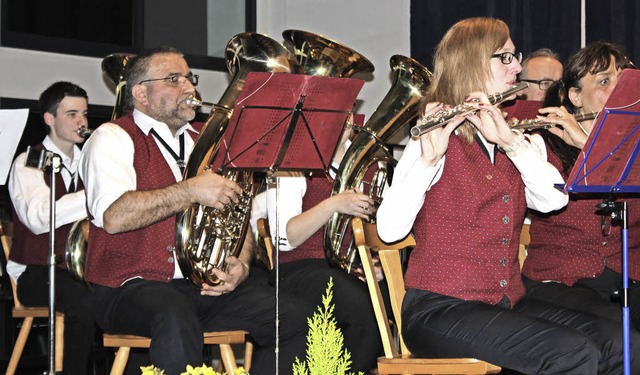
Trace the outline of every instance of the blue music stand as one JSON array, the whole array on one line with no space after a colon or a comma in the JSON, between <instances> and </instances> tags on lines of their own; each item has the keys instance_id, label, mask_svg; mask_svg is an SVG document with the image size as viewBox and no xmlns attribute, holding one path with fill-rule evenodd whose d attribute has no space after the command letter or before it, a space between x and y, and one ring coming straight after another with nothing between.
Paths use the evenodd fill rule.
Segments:
<instances>
[{"instance_id":1,"label":"blue music stand","mask_svg":"<svg viewBox=\"0 0 640 375\"><path fill-rule=\"evenodd\" d=\"M623 286L622 301L623 347L623 366L625 375L630 375L630 320L628 298L628 220L627 203L612 201L618 193L640 193L640 163L637 162L640 151L640 70L625 69L620 77L618 83L604 107L597 117L595 124L567 180L564 190L573 193L610 193L611 201L597 205L598 213L608 215L621 222L622 256L622 282Z\"/></svg>"}]
</instances>

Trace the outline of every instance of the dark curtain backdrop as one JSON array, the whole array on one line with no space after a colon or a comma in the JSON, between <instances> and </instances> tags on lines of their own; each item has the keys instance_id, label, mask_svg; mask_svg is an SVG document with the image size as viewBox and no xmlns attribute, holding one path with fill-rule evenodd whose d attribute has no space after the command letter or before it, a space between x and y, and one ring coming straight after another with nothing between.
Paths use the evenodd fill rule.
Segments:
<instances>
[{"instance_id":1,"label":"dark curtain backdrop","mask_svg":"<svg viewBox=\"0 0 640 375\"><path fill-rule=\"evenodd\" d=\"M486 16L502 19L509 25L511 36L518 50L526 54L543 47L549 48L558 53L563 60L580 48L580 0L411 0L411 56L432 70L432 56L436 46L448 28L461 19L480 16ZM636 0L586 0L587 26L587 42L595 40L604 40L614 42L623 46L631 60L637 63L640 58L640 3Z\"/></svg>"}]
</instances>

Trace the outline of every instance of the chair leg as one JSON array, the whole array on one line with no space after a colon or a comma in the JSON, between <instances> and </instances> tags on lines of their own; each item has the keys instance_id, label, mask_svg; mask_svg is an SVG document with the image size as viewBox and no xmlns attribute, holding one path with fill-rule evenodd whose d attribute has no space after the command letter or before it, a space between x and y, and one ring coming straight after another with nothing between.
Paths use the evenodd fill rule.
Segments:
<instances>
[{"instance_id":1,"label":"chair leg","mask_svg":"<svg viewBox=\"0 0 640 375\"><path fill-rule=\"evenodd\" d=\"M248 372L250 369L252 361L253 348L253 343L249 341L246 341L245 347L244 364L244 369Z\"/></svg>"},{"instance_id":2,"label":"chair leg","mask_svg":"<svg viewBox=\"0 0 640 375\"><path fill-rule=\"evenodd\" d=\"M130 351L130 347L120 347L117 352L111 370L110 375L122 375L125 369Z\"/></svg>"},{"instance_id":3,"label":"chair leg","mask_svg":"<svg viewBox=\"0 0 640 375\"><path fill-rule=\"evenodd\" d=\"M64 342L64 316L56 316L55 337L55 372L63 372L63 364Z\"/></svg>"},{"instance_id":4,"label":"chair leg","mask_svg":"<svg viewBox=\"0 0 640 375\"><path fill-rule=\"evenodd\" d=\"M221 359L224 365L227 374L234 374L234 370L237 368L237 364L235 358L232 348L230 344L220 344Z\"/></svg>"},{"instance_id":5,"label":"chair leg","mask_svg":"<svg viewBox=\"0 0 640 375\"><path fill-rule=\"evenodd\" d=\"M33 317L27 317L23 319L23 320L21 329L15 343L11 357L8 365L6 375L14 375L16 370L23 350L25 345L33 323Z\"/></svg>"}]
</instances>

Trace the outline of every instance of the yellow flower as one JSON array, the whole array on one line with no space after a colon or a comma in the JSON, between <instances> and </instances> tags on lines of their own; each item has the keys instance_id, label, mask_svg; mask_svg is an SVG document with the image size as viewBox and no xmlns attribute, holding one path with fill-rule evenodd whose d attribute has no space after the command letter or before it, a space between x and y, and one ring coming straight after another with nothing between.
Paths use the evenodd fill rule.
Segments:
<instances>
[{"instance_id":1,"label":"yellow flower","mask_svg":"<svg viewBox=\"0 0 640 375\"><path fill-rule=\"evenodd\" d=\"M140 367L142 374L140 375L164 375L164 370L159 369L152 365L148 366L144 366Z\"/></svg>"},{"instance_id":2,"label":"yellow flower","mask_svg":"<svg viewBox=\"0 0 640 375\"><path fill-rule=\"evenodd\" d=\"M195 368L190 365L187 365L187 371L181 374L182 375L221 375L215 371L210 367L209 367L204 364L200 367Z\"/></svg>"}]
</instances>

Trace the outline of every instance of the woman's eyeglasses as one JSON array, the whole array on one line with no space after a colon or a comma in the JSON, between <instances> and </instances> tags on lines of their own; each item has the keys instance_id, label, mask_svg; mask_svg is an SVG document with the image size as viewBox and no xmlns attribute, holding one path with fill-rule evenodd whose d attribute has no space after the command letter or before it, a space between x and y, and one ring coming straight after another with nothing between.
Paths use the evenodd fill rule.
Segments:
<instances>
[{"instance_id":1,"label":"woman's eyeglasses","mask_svg":"<svg viewBox=\"0 0 640 375\"><path fill-rule=\"evenodd\" d=\"M498 53L491 55L491 58L500 58L500 60L503 64L507 65L511 63L512 62L514 57L515 57L520 64L522 61L522 53L520 52L501 52L503 53Z\"/></svg>"}]
</instances>

